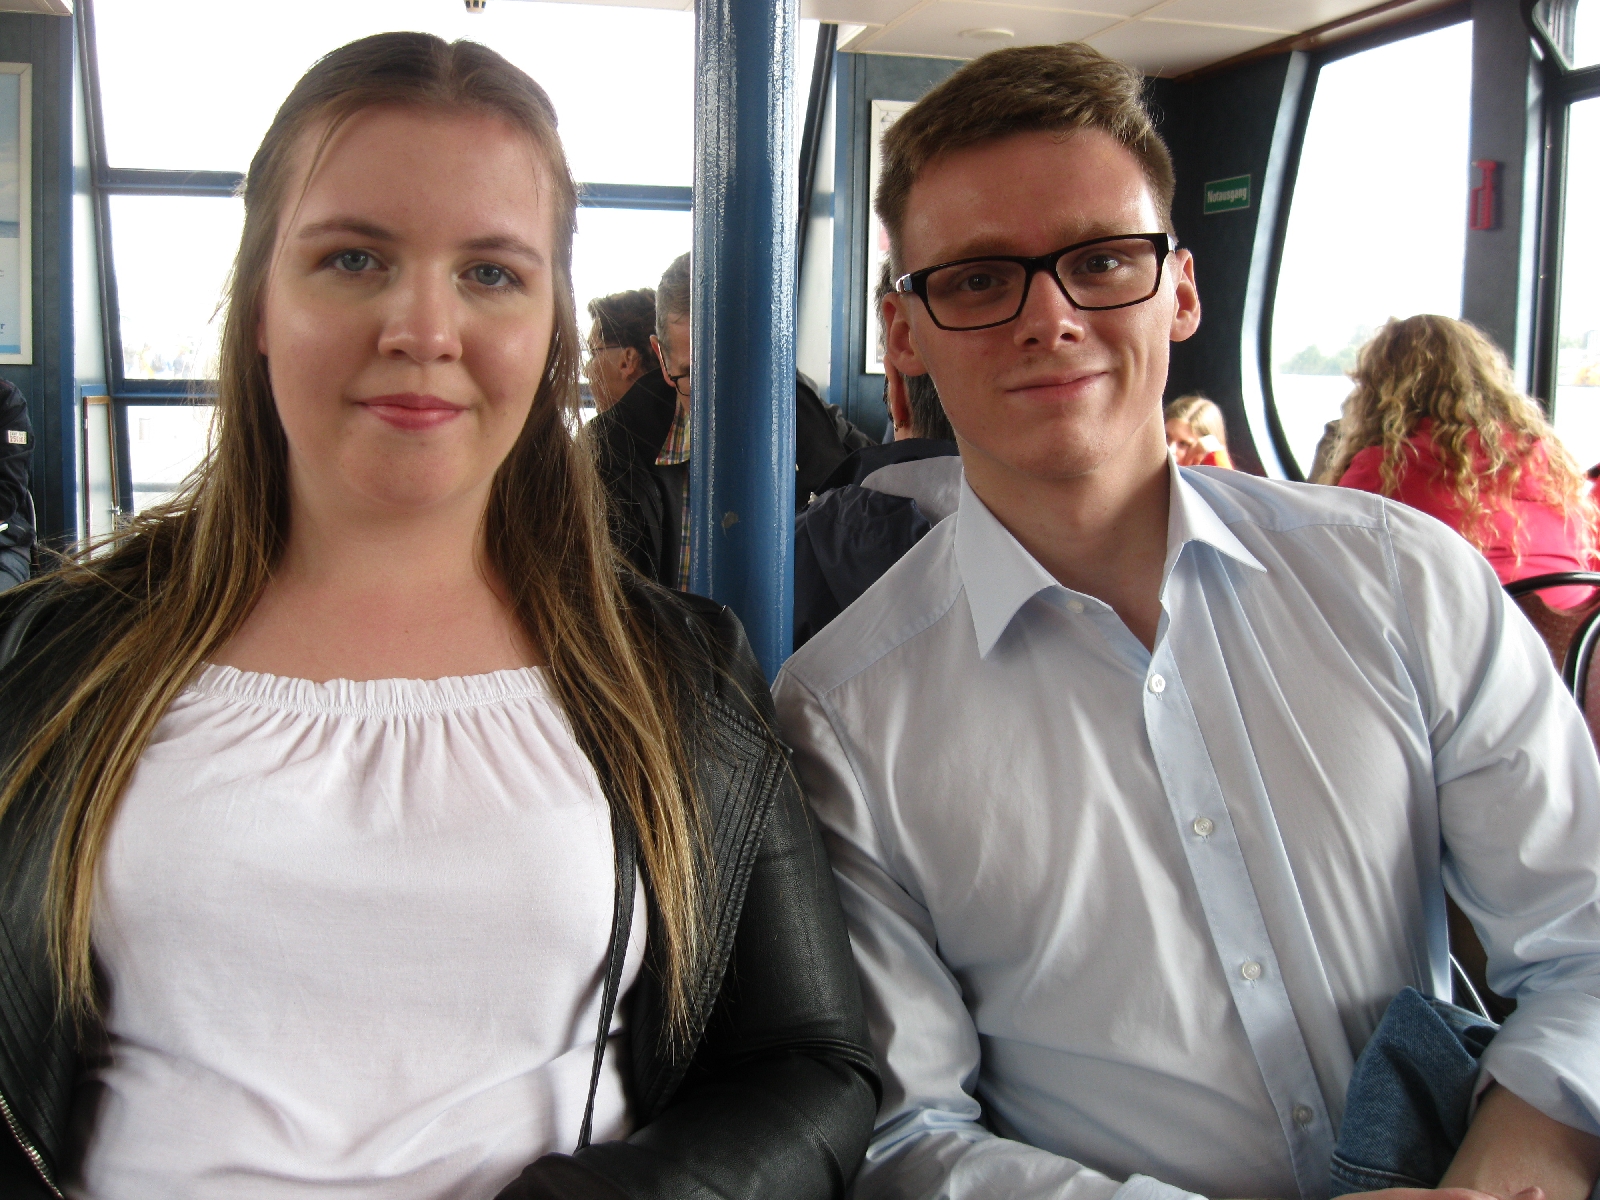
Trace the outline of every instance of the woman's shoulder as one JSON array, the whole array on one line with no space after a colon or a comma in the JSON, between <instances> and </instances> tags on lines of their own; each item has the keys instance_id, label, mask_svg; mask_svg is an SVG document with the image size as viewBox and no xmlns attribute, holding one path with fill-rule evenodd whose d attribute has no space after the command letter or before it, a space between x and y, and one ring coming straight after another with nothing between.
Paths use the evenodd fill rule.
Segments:
<instances>
[{"instance_id":1,"label":"woman's shoulder","mask_svg":"<svg viewBox=\"0 0 1600 1200\"><path fill-rule=\"evenodd\" d=\"M630 603L645 612L670 669L704 701L715 697L734 702L736 706L753 705L765 718L771 706L765 677L736 614L727 606L704 596L667 589L638 579L626 587Z\"/></svg>"}]
</instances>

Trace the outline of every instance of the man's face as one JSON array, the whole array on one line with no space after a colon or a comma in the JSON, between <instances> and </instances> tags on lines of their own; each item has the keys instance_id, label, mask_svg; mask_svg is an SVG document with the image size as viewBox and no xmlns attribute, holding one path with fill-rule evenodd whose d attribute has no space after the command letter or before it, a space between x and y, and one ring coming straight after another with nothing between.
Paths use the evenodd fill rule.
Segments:
<instances>
[{"instance_id":1,"label":"man's face","mask_svg":"<svg viewBox=\"0 0 1600 1200\"><path fill-rule=\"evenodd\" d=\"M1088 475L1113 464L1154 469L1166 455L1161 403L1170 342L1190 337L1199 324L1199 305L1190 255L1179 249L1165 261L1157 294L1144 303L1108 311L1079 311L1049 274L1034 275L1022 313L1011 323L969 332L938 329L919 298L891 293L888 360L906 374L931 373L961 444L967 472L977 480L1003 474L1044 482ZM1102 130L1023 133L951 152L928 163L911 187L901 238L904 272L983 254L1034 256L1101 236L1159 232L1163 227L1137 158Z\"/></svg>"},{"instance_id":2,"label":"man's face","mask_svg":"<svg viewBox=\"0 0 1600 1200\"><path fill-rule=\"evenodd\" d=\"M664 376L676 389L680 398L680 407L687 403L691 388L691 337L689 316L685 315L680 317L669 317L663 326L667 337L664 341L652 336L652 345L656 351Z\"/></svg>"}]
</instances>

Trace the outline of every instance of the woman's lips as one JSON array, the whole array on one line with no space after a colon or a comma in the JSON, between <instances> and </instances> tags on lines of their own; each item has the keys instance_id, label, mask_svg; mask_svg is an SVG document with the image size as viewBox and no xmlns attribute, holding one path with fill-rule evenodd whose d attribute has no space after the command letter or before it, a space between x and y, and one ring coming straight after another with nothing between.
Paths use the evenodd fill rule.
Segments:
<instances>
[{"instance_id":1,"label":"woman's lips","mask_svg":"<svg viewBox=\"0 0 1600 1200\"><path fill-rule=\"evenodd\" d=\"M393 427L405 430L424 430L438 427L466 412L465 406L453 404L435 396L408 393L375 397L357 402L363 407Z\"/></svg>"}]
</instances>

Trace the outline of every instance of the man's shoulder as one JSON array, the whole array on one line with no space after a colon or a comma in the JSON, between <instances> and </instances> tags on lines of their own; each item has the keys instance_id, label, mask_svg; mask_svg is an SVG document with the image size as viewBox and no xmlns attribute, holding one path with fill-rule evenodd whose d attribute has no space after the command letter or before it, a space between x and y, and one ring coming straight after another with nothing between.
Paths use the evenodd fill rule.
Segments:
<instances>
[{"instance_id":1,"label":"man's shoulder","mask_svg":"<svg viewBox=\"0 0 1600 1200\"><path fill-rule=\"evenodd\" d=\"M859 598L806 643L786 663L783 673L818 695L830 692L857 676L905 644L929 631L948 615L962 587L953 552L955 518L943 521L913 546Z\"/></svg>"},{"instance_id":2,"label":"man's shoulder","mask_svg":"<svg viewBox=\"0 0 1600 1200\"><path fill-rule=\"evenodd\" d=\"M1281 567L1295 577L1294 588L1331 600L1365 590L1369 580L1386 589L1410 590L1431 577L1435 587L1445 585L1463 603L1468 596L1484 596L1498 591L1499 584L1481 554L1446 524L1422 511L1383 496L1353 488L1270 480L1236 471L1210 468L1182 468L1184 477L1241 542L1269 568L1265 580L1273 580Z\"/></svg>"},{"instance_id":3,"label":"man's shoulder","mask_svg":"<svg viewBox=\"0 0 1600 1200\"><path fill-rule=\"evenodd\" d=\"M1270 532L1287 532L1307 526L1350 526L1366 529L1383 529L1388 521L1383 500L1373 494L1340 487L1268 479L1242 471L1211 467L1180 467L1184 480L1195 489L1226 524L1255 526Z\"/></svg>"}]
</instances>

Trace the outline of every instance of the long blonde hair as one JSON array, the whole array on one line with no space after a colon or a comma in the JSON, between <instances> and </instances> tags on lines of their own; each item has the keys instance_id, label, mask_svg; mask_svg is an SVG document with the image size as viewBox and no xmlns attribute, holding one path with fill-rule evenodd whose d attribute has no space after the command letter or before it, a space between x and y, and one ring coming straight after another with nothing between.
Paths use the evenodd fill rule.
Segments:
<instances>
[{"instance_id":1,"label":"long blonde hair","mask_svg":"<svg viewBox=\"0 0 1600 1200\"><path fill-rule=\"evenodd\" d=\"M1495 514L1514 510L1512 500L1535 455L1543 452L1544 466L1530 474L1538 502L1564 515L1585 551L1592 547L1594 509L1585 475L1552 429L1539 406L1517 390L1507 358L1489 338L1469 323L1436 314L1389 320L1361 350L1351 377L1355 386L1345 403L1337 445L1323 478L1337 483L1357 453L1368 447L1382 445L1381 481L1384 495L1395 496L1407 455L1417 454L1408 442L1424 419L1431 420L1430 438L1462 515L1461 533L1481 551L1493 535L1491 524Z\"/></svg>"},{"instance_id":2,"label":"long blonde hair","mask_svg":"<svg viewBox=\"0 0 1600 1200\"><path fill-rule=\"evenodd\" d=\"M570 277L577 198L548 97L533 80L486 47L412 32L365 38L328 54L308 71L282 105L250 166L244 190L246 220L228 292L216 393L216 438L208 458L172 501L141 514L95 555L81 554L49 579L89 606L67 636L94 639L98 650L54 698L40 697L44 715L9 769L0 798L0 813L41 787L63 795L49 874L50 947L65 1004L80 1018L95 1009L89 930L96 869L121 796L160 718L199 667L241 627L283 552L289 523L287 446L255 335L263 289L296 170L298 146L319 131L311 171L339 126L358 111L379 104L495 113L524 132L543 158L555 209L555 320L545 370L524 429L495 476L484 522L487 558L504 582L514 615L547 656L551 682L578 738L620 814L635 829L645 877L661 917L651 930L662 958L669 1030L687 1034L691 997L706 960L702 916L703 844L681 723L694 718L656 628L623 594L620 563L606 535L603 503L588 452L574 443L579 340Z\"/></svg>"}]
</instances>

